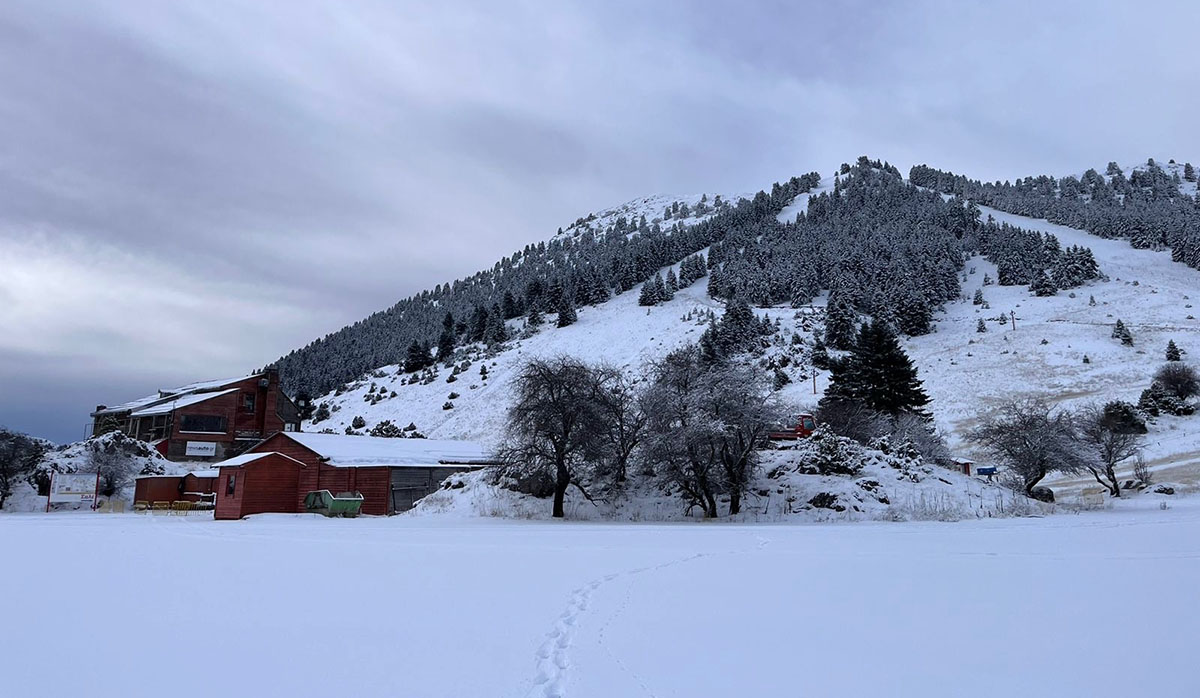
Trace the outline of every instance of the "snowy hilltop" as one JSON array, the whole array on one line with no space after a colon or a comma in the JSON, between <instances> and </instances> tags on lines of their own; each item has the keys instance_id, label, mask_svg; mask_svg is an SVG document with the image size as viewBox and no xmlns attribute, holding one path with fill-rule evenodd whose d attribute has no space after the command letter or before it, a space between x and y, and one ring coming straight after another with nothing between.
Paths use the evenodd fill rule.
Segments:
<instances>
[{"instance_id":1,"label":"snowy hilltop","mask_svg":"<svg viewBox=\"0 0 1200 698\"><path fill-rule=\"evenodd\" d=\"M1190 296L1200 288L1200 219L1193 166L1151 161L1133 168L1109 167L1067 177L1034 176L1011 183L983 183L921 165L905 177L891 164L862 158L825 177L813 172L747 197L647 197L588 216L471 277L441 285L280 359L287 385L311 393L315 409L304 429L368 435L471 439L498 448L506 434L516 375L532 359L566 356L615 368L638 385L667 354L704 340L736 301L746 303L762 332L733 352L732 360L770 372L778 396L794 412L817 410L831 383L831 367L852 348L858 323L874 317L898 332L930 398L927 411L947 450L927 458L946 465L950 456L984 462L996 455L966 437L1006 401L1033 397L1064 411L1113 402L1139 406L1149 425L1140 449L1144 478L1195 484L1200 466L1200 435L1188 416L1142 405L1169 343L1181 350L1184 365L1200 347L1200 328ZM1077 489L1097 479L1079 470L1060 480Z\"/></svg>"}]
</instances>

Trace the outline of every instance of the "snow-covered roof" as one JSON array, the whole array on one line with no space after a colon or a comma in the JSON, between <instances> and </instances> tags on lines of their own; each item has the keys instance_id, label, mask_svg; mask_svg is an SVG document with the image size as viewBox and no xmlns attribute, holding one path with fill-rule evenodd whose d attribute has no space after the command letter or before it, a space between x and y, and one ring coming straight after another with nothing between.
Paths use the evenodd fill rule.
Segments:
<instances>
[{"instance_id":1,"label":"snow-covered roof","mask_svg":"<svg viewBox=\"0 0 1200 698\"><path fill-rule=\"evenodd\" d=\"M219 391L191 394L168 400L159 404L133 411L130 417L142 417L166 414L178 409L206 401L238 390L237 387Z\"/></svg>"},{"instance_id":2,"label":"snow-covered roof","mask_svg":"<svg viewBox=\"0 0 1200 698\"><path fill-rule=\"evenodd\" d=\"M341 467L385 466L435 466L441 464L485 464L490 462L489 455L482 445L468 441L372 437L298 432L284 432L283 434L320 455L330 465Z\"/></svg>"},{"instance_id":3,"label":"snow-covered roof","mask_svg":"<svg viewBox=\"0 0 1200 698\"><path fill-rule=\"evenodd\" d=\"M208 391L264 375L263 373L257 373L235 378L197 382L173 388L161 390L154 394L94 412L95 416L136 410L168 401L187 395L204 391Z\"/></svg>"},{"instance_id":4,"label":"snow-covered roof","mask_svg":"<svg viewBox=\"0 0 1200 698\"><path fill-rule=\"evenodd\" d=\"M220 462L215 465L218 467L238 467L264 458L268 456L277 455L302 464L301 462L287 455L276 452L260 452L258 453L246 453ZM216 477L217 475L211 476Z\"/></svg>"},{"instance_id":5,"label":"snow-covered roof","mask_svg":"<svg viewBox=\"0 0 1200 698\"><path fill-rule=\"evenodd\" d=\"M215 478L219 477L219 470L215 469L206 469L204 470L198 470L189 472L188 475L198 478L204 479L209 478Z\"/></svg>"}]
</instances>

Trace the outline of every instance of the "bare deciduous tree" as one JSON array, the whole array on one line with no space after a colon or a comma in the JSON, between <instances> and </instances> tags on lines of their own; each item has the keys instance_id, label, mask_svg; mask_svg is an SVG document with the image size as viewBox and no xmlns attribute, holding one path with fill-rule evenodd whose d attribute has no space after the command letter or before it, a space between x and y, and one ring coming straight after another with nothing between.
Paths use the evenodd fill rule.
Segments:
<instances>
[{"instance_id":1,"label":"bare deciduous tree","mask_svg":"<svg viewBox=\"0 0 1200 698\"><path fill-rule=\"evenodd\" d=\"M1019 478L1025 494L1032 497L1035 487L1051 472L1075 473L1085 470L1095 463L1095 457L1081 438L1076 424L1070 413L1065 411L1053 411L1047 403L1039 399L1026 399L1007 402L995 415L985 420L982 425L969 434L967 438L984 446L1015 476Z\"/></svg>"},{"instance_id":2,"label":"bare deciduous tree","mask_svg":"<svg viewBox=\"0 0 1200 698\"><path fill-rule=\"evenodd\" d=\"M688 503L702 508L707 519L718 516L716 499L719 493L730 497L730 515L738 514L757 460L757 452L770 425L779 421L784 413L769 375L759 368L725 363L710 364L704 361L697 346L689 346L672 353L654 367L654 383L645 394L649 423L644 456L660 475L679 487Z\"/></svg>"},{"instance_id":3,"label":"bare deciduous tree","mask_svg":"<svg viewBox=\"0 0 1200 698\"><path fill-rule=\"evenodd\" d=\"M562 356L556 358L532 360L523 367L515 381L515 399L509 410L506 440L498 452L508 472L553 475L553 517L564 518L565 491L573 484L590 500L584 484L585 471L603 461L603 381L595 369L574 358Z\"/></svg>"},{"instance_id":4,"label":"bare deciduous tree","mask_svg":"<svg viewBox=\"0 0 1200 698\"><path fill-rule=\"evenodd\" d=\"M607 366L602 366L594 370L601 387L598 393L600 401L602 436L607 443L608 456L612 463L612 472L618 482L625 482L629 463L636 449L641 445L647 422L647 415L643 407L640 394L633 382L617 369Z\"/></svg>"},{"instance_id":5,"label":"bare deciduous tree","mask_svg":"<svg viewBox=\"0 0 1200 698\"><path fill-rule=\"evenodd\" d=\"M1117 464L1137 454L1141 444L1142 436L1119 421L1108 411L1097 405L1090 405L1083 410L1077 419L1081 435L1092 447L1097 457L1097 461L1086 465L1087 469L1099 484L1107 488L1113 497L1121 497L1120 483L1115 472Z\"/></svg>"}]
</instances>

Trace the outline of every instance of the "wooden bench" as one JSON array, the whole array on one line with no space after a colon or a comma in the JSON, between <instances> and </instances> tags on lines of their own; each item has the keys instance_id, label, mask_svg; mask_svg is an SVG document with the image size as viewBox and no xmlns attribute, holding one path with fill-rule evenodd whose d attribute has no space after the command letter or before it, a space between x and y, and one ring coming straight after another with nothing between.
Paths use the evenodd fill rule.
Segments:
<instances>
[{"instance_id":1,"label":"wooden bench","mask_svg":"<svg viewBox=\"0 0 1200 698\"><path fill-rule=\"evenodd\" d=\"M186 515L194 509L194 503L186 500L178 500L171 503L171 513L175 515Z\"/></svg>"},{"instance_id":2,"label":"wooden bench","mask_svg":"<svg viewBox=\"0 0 1200 698\"><path fill-rule=\"evenodd\" d=\"M134 513L145 513L150 510L150 503L144 500L140 500L133 503L133 509Z\"/></svg>"},{"instance_id":3,"label":"wooden bench","mask_svg":"<svg viewBox=\"0 0 1200 698\"><path fill-rule=\"evenodd\" d=\"M161 512L169 513L171 506L171 501L154 501L151 505L151 514L157 514Z\"/></svg>"}]
</instances>

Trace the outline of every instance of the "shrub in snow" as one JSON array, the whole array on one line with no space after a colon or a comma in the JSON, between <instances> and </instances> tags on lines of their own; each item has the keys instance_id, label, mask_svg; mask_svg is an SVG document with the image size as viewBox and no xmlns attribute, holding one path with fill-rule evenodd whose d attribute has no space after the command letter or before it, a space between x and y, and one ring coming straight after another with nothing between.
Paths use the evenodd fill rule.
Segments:
<instances>
[{"instance_id":1,"label":"shrub in snow","mask_svg":"<svg viewBox=\"0 0 1200 698\"><path fill-rule=\"evenodd\" d=\"M461 395L456 392L451 392L448 396L448 400L453 400L459 398L460 396Z\"/></svg>"},{"instance_id":2,"label":"shrub in snow","mask_svg":"<svg viewBox=\"0 0 1200 698\"><path fill-rule=\"evenodd\" d=\"M404 438L405 435L403 431L389 420L383 420L377 424L370 430L369 435L374 437L391 438Z\"/></svg>"},{"instance_id":3,"label":"shrub in snow","mask_svg":"<svg viewBox=\"0 0 1200 698\"><path fill-rule=\"evenodd\" d=\"M363 429L366 425L366 420L361 416L356 416L352 419L351 428L354 429Z\"/></svg>"},{"instance_id":4,"label":"shrub in snow","mask_svg":"<svg viewBox=\"0 0 1200 698\"><path fill-rule=\"evenodd\" d=\"M1169 340L1165 353L1165 360L1171 362L1176 362L1181 360L1181 352L1173 340Z\"/></svg>"},{"instance_id":5,"label":"shrub in snow","mask_svg":"<svg viewBox=\"0 0 1200 698\"><path fill-rule=\"evenodd\" d=\"M849 438L837 435L825 425L820 425L809 438L800 452L802 468L807 472L824 475L857 475L863 465L863 451L861 445Z\"/></svg>"},{"instance_id":6,"label":"shrub in snow","mask_svg":"<svg viewBox=\"0 0 1200 698\"><path fill-rule=\"evenodd\" d=\"M448 401L443 404L442 409L444 410L448 410L453 409L454 405L450 402Z\"/></svg>"},{"instance_id":7,"label":"shrub in snow","mask_svg":"<svg viewBox=\"0 0 1200 698\"><path fill-rule=\"evenodd\" d=\"M1106 403L1103 407L1103 419L1111 429L1131 433L1144 434L1148 431L1143 414L1131 403L1117 400Z\"/></svg>"},{"instance_id":8,"label":"shrub in snow","mask_svg":"<svg viewBox=\"0 0 1200 698\"><path fill-rule=\"evenodd\" d=\"M822 508L840 512L845 511L846 507L840 504L838 500L838 495L826 492L822 492L812 497L807 503L814 508Z\"/></svg>"},{"instance_id":9,"label":"shrub in snow","mask_svg":"<svg viewBox=\"0 0 1200 698\"><path fill-rule=\"evenodd\" d=\"M1179 400L1186 400L1200 393L1200 380L1195 369L1189 365L1178 362L1171 362L1162 366L1155 374L1154 380Z\"/></svg>"}]
</instances>

